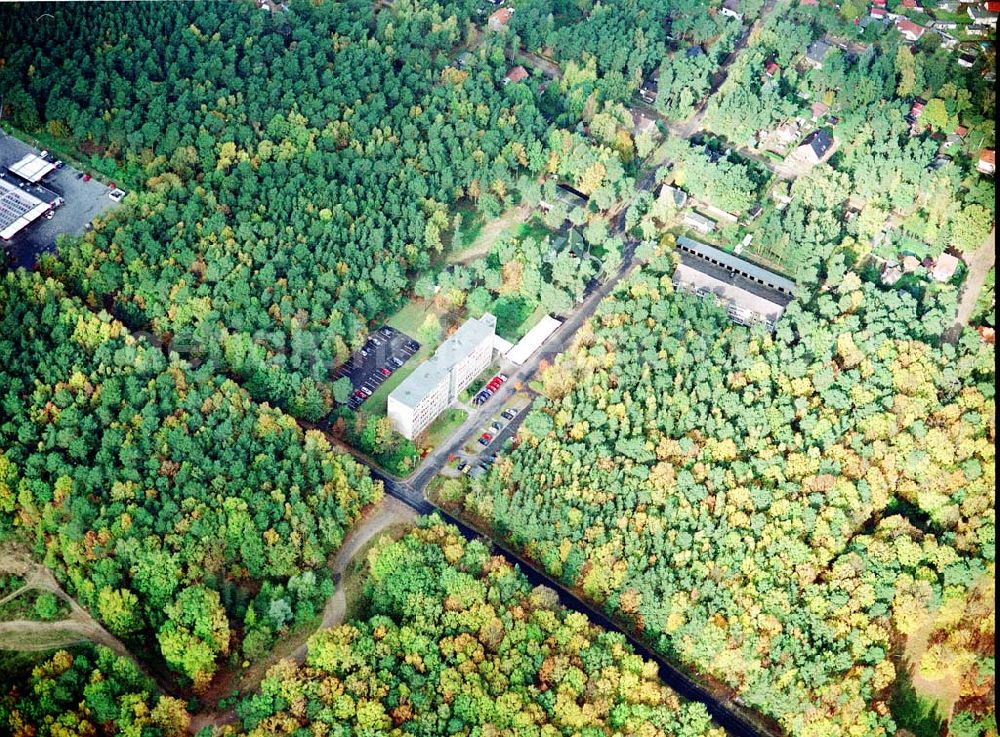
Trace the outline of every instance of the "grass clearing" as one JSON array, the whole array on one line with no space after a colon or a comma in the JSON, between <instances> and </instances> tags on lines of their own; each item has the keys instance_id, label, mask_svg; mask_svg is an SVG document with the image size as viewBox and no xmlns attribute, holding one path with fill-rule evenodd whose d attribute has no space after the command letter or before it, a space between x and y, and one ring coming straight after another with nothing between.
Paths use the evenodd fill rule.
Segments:
<instances>
[{"instance_id":1,"label":"grass clearing","mask_svg":"<svg viewBox=\"0 0 1000 737\"><path fill-rule=\"evenodd\" d=\"M431 423L431 424L418 438L416 444L419 449L425 449L429 451L436 447L462 425L469 415L465 410L454 408L449 408Z\"/></svg>"}]
</instances>

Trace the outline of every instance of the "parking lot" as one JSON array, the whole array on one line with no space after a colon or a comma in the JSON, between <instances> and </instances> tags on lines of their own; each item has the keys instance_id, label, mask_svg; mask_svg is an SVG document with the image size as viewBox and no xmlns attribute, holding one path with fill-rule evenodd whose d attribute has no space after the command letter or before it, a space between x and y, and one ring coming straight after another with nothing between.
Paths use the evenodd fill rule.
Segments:
<instances>
[{"instance_id":1,"label":"parking lot","mask_svg":"<svg viewBox=\"0 0 1000 737\"><path fill-rule=\"evenodd\" d=\"M357 409L396 371L400 368L419 350L420 346L415 340L391 327L383 326L377 331L371 334L362 348L351 356L348 362L337 368L334 373L334 379L346 377L351 381L353 393L348 403L350 409Z\"/></svg>"},{"instance_id":2,"label":"parking lot","mask_svg":"<svg viewBox=\"0 0 1000 737\"><path fill-rule=\"evenodd\" d=\"M56 237L61 234L80 235L95 217L117 205L108 195L113 191L108 185L95 179L83 181L84 174L67 165L46 176L41 183L44 188L62 197L65 203L56 208L51 219L41 218L29 225L3 245L9 256L9 263L14 267L33 268L40 253L55 251ZM0 169L8 180L13 180L13 175L7 173L5 168L30 153L40 154L39 150L7 134L0 131Z\"/></svg>"},{"instance_id":3,"label":"parking lot","mask_svg":"<svg viewBox=\"0 0 1000 737\"><path fill-rule=\"evenodd\" d=\"M481 427L479 436L469 441L465 446L456 466L457 470L475 477L483 474L493 464L507 440L514 436L530 409L530 399L525 397L508 403L501 411L500 407ZM490 436L488 440L484 437L484 432Z\"/></svg>"}]
</instances>

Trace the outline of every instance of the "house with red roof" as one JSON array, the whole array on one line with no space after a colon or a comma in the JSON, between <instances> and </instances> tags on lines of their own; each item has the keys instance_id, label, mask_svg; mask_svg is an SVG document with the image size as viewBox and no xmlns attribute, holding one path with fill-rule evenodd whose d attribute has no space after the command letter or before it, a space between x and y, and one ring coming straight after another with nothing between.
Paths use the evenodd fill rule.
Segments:
<instances>
[{"instance_id":1,"label":"house with red roof","mask_svg":"<svg viewBox=\"0 0 1000 737\"><path fill-rule=\"evenodd\" d=\"M488 27L495 32L501 32L505 30L514 12L513 8L508 8L504 7L494 12L488 19Z\"/></svg>"},{"instance_id":2,"label":"house with red roof","mask_svg":"<svg viewBox=\"0 0 1000 737\"><path fill-rule=\"evenodd\" d=\"M901 7L905 9L921 13L925 11L922 6L918 0L901 0Z\"/></svg>"},{"instance_id":3,"label":"house with red roof","mask_svg":"<svg viewBox=\"0 0 1000 737\"><path fill-rule=\"evenodd\" d=\"M977 166L977 169L982 173L992 175L995 171L995 149L983 149L980 154Z\"/></svg>"},{"instance_id":4,"label":"house with red roof","mask_svg":"<svg viewBox=\"0 0 1000 737\"><path fill-rule=\"evenodd\" d=\"M773 60L769 60L765 65L765 74L769 77L774 77L781 68Z\"/></svg>"},{"instance_id":5,"label":"house with red roof","mask_svg":"<svg viewBox=\"0 0 1000 737\"><path fill-rule=\"evenodd\" d=\"M505 83L512 82L516 83L521 82L528 78L529 74L523 66L519 65L509 70L505 78Z\"/></svg>"},{"instance_id":6,"label":"house with red roof","mask_svg":"<svg viewBox=\"0 0 1000 737\"><path fill-rule=\"evenodd\" d=\"M886 18L886 12L885 8L877 7L873 7L870 13L871 17L875 19L882 20Z\"/></svg>"},{"instance_id":7,"label":"house with red roof","mask_svg":"<svg viewBox=\"0 0 1000 737\"><path fill-rule=\"evenodd\" d=\"M925 32L926 28L906 18L898 18L895 24L897 30L903 37L912 42L919 40Z\"/></svg>"}]
</instances>

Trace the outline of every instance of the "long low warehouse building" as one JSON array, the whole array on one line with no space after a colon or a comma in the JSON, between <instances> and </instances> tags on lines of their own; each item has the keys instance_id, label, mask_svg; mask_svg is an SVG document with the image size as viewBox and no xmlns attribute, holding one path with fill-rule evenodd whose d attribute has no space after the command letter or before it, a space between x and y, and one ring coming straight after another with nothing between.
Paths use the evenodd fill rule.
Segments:
<instances>
[{"instance_id":1,"label":"long low warehouse building","mask_svg":"<svg viewBox=\"0 0 1000 737\"><path fill-rule=\"evenodd\" d=\"M35 154L29 153L17 162L7 168L9 171L24 180L31 183L37 183L50 173L56 169L56 165Z\"/></svg>"},{"instance_id":2,"label":"long low warehouse building","mask_svg":"<svg viewBox=\"0 0 1000 737\"><path fill-rule=\"evenodd\" d=\"M8 240L43 215L51 208L50 204L43 201L14 185L5 179L0 179L0 239Z\"/></svg>"},{"instance_id":3,"label":"long low warehouse building","mask_svg":"<svg viewBox=\"0 0 1000 737\"><path fill-rule=\"evenodd\" d=\"M506 353L504 357L514 364L519 366L526 362L562 323L549 315L545 315L523 338Z\"/></svg>"},{"instance_id":4,"label":"long low warehouse building","mask_svg":"<svg viewBox=\"0 0 1000 737\"><path fill-rule=\"evenodd\" d=\"M680 263L674 273L672 280L675 286L704 298L712 297L725 306L729 317L735 322L745 325L762 323L772 330L797 288L793 281L706 244L682 237L677 240Z\"/></svg>"}]
</instances>

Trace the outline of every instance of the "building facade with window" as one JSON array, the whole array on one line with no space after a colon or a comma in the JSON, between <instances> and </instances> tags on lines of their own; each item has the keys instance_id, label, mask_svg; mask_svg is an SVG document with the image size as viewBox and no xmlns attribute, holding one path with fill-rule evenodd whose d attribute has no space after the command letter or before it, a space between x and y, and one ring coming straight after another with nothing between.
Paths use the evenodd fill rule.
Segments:
<instances>
[{"instance_id":1,"label":"building facade with window","mask_svg":"<svg viewBox=\"0 0 1000 737\"><path fill-rule=\"evenodd\" d=\"M395 429L411 441L428 427L492 361L496 321L494 316L488 313L479 318L468 320L438 348L434 355L411 374L388 396L387 413Z\"/></svg>"}]
</instances>

